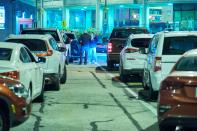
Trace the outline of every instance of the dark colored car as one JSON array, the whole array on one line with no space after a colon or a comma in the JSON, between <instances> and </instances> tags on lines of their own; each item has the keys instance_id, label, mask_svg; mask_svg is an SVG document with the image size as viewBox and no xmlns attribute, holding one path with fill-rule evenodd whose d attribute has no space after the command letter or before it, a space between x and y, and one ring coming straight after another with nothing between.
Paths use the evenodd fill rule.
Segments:
<instances>
[{"instance_id":1,"label":"dark colored car","mask_svg":"<svg viewBox=\"0 0 197 131\"><path fill-rule=\"evenodd\" d=\"M70 48L69 57L69 61L73 62L72 61L79 58L80 56L80 45L76 36L74 32L65 32L66 36L67 34L68 40L70 43Z\"/></svg>"},{"instance_id":2,"label":"dark colored car","mask_svg":"<svg viewBox=\"0 0 197 131\"><path fill-rule=\"evenodd\" d=\"M167 78L163 80L160 87L158 103L158 122L160 130L161 131L175 131L175 128L177 128L190 131L194 129L197 130L197 50L195 49L190 51L185 54L180 59L175 65L170 74Z\"/></svg>"},{"instance_id":3,"label":"dark colored car","mask_svg":"<svg viewBox=\"0 0 197 131\"><path fill-rule=\"evenodd\" d=\"M120 56L119 56L122 49L125 47L127 38L131 35L129 34L138 34L147 33L147 34L149 33L147 29L139 27L118 27L114 28L111 34L109 42L107 48L107 67L109 68L113 68L115 64L119 64L119 60Z\"/></svg>"},{"instance_id":4,"label":"dark colored car","mask_svg":"<svg viewBox=\"0 0 197 131\"><path fill-rule=\"evenodd\" d=\"M97 43L96 50L96 52L101 53L106 53L107 51L108 38L107 37L103 37L101 41L100 39Z\"/></svg>"},{"instance_id":5,"label":"dark colored car","mask_svg":"<svg viewBox=\"0 0 197 131\"><path fill-rule=\"evenodd\" d=\"M26 120L27 120L30 114L31 110L31 103L30 94L28 90L19 82L7 77L0 76L0 117L0 130L3 131L8 131L10 127L13 127L18 125L22 123Z\"/></svg>"}]
</instances>

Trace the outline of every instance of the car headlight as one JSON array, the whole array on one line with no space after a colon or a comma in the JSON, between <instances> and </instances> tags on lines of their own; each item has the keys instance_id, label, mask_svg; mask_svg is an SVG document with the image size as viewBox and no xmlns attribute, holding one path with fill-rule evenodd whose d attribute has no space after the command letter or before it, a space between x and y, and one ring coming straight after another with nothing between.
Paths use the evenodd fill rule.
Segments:
<instances>
[{"instance_id":1,"label":"car headlight","mask_svg":"<svg viewBox=\"0 0 197 131\"><path fill-rule=\"evenodd\" d=\"M29 90L27 90L23 84L7 84L8 88L16 95L21 98L21 97L27 99L29 96Z\"/></svg>"}]
</instances>

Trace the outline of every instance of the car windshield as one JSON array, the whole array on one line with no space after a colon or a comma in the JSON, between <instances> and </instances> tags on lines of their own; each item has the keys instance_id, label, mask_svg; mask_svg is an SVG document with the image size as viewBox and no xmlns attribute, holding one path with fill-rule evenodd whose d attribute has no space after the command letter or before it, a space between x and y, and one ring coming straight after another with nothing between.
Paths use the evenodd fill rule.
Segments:
<instances>
[{"instance_id":1,"label":"car windshield","mask_svg":"<svg viewBox=\"0 0 197 131\"><path fill-rule=\"evenodd\" d=\"M177 64L175 68L176 71L197 71L197 56L188 56L190 57L185 57L181 58L179 62Z\"/></svg>"},{"instance_id":2,"label":"car windshield","mask_svg":"<svg viewBox=\"0 0 197 131\"><path fill-rule=\"evenodd\" d=\"M131 44L133 47L142 48L148 48L151 38L139 38L131 40Z\"/></svg>"},{"instance_id":3,"label":"car windshield","mask_svg":"<svg viewBox=\"0 0 197 131\"><path fill-rule=\"evenodd\" d=\"M193 49L197 48L197 36L180 36L178 37L166 37L164 40L163 55L181 55L187 51Z\"/></svg>"},{"instance_id":4,"label":"car windshield","mask_svg":"<svg viewBox=\"0 0 197 131\"><path fill-rule=\"evenodd\" d=\"M69 37L67 38L74 39L75 39L75 35L70 33L67 33L65 34Z\"/></svg>"},{"instance_id":5,"label":"car windshield","mask_svg":"<svg viewBox=\"0 0 197 131\"><path fill-rule=\"evenodd\" d=\"M10 42L21 43L25 45L32 51L47 51L47 47L46 46L45 41L37 39L8 39L7 42Z\"/></svg>"},{"instance_id":6,"label":"car windshield","mask_svg":"<svg viewBox=\"0 0 197 131\"><path fill-rule=\"evenodd\" d=\"M54 38L58 43L60 40L56 31L50 30L52 31L48 30L24 30L20 33L23 34L49 34L54 37Z\"/></svg>"},{"instance_id":7,"label":"car windshield","mask_svg":"<svg viewBox=\"0 0 197 131\"><path fill-rule=\"evenodd\" d=\"M0 60L4 60L9 61L11 57L12 51L12 49L4 48L0 48Z\"/></svg>"},{"instance_id":8,"label":"car windshield","mask_svg":"<svg viewBox=\"0 0 197 131\"><path fill-rule=\"evenodd\" d=\"M141 34L146 33L147 35L148 31L145 29L121 29L119 30L113 30L112 34L111 34L110 38L125 38L129 37L130 34Z\"/></svg>"}]
</instances>

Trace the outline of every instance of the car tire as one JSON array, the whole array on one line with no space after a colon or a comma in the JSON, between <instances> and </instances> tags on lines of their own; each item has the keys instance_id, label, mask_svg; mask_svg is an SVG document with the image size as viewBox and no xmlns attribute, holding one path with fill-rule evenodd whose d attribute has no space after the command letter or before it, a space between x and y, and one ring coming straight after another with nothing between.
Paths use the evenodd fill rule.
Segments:
<instances>
[{"instance_id":1,"label":"car tire","mask_svg":"<svg viewBox=\"0 0 197 131\"><path fill-rule=\"evenodd\" d=\"M0 130L3 131L9 131L10 127L9 117L7 113L3 111L2 107L0 110L0 125L2 125L2 127L0 127L1 129Z\"/></svg>"},{"instance_id":2,"label":"car tire","mask_svg":"<svg viewBox=\"0 0 197 131\"><path fill-rule=\"evenodd\" d=\"M67 69L65 64L64 69L63 76L61 77L60 82L61 84L65 84L67 79Z\"/></svg>"},{"instance_id":3,"label":"car tire","mask_svg":"<svg viewBox=\"0 0 197 131\"><path fill-rule=\"evenodd\" d=\"M149 75L149 82L148 95L148 99L151 100L156 100L158 96L158 92L153 90L151 81L151 77Z\"/></svg>"},{"instance_id":4,"label":"car tire","mask_svg":"<svg viewBox=\"0 0 197 131\"><path fill-rule=\"evenodd\" d=\"M54 82L54 90L58 91L59 89L60 91L60 69L59 67L59 72L57 76L55 81Z\"/></svg>"},{"instance_id":5,"label":"car tire","mask_svg":"<svg viewBox=\"0 0 197 131\"><path fill-rule=\"evenodd\" d=\"M144 77L143 75L142 81L142 85L144 90L148 90L149 88L146 83L144 79Z\"/></svg>"},{"instance_id":6,"label":"car tire","mask_svg":"<svg viewBox=\"0 0 197 131\"><path fill-rule=\"evenodd\" d=\"M44 91L45 83L44 78L43 76L43 81L41 93L36 99L37 102L43 102L44 100Z\"/></svg>"},{"instance_id":7,"label":"car tire","mask_svg":"<svg viewBox=\"0 0 197 131\"><path fill-rule=\"evenodd\" d=\"M162 131L175 131L175 128L177 127L173 126L169 126L165 125L167 126L163 125L161 126L160 124L159 126L159 130Z\"/></svg>"},{"instance_id":8,"label":"car tire","mask_svg":"<svg viewBox=\"0 0 197 131\"><path fill-rule=\"evenodd\" d=\"M128 78L128 75L126 75L123 73L123 69L121 65L120 69L119 73L120 71L120 80L123 82L127 82Z\"/></svg>"},{"instance_id":9,"label":"car tire","mask_svg":"<svg viewBox=\"0 0 197 131\"><path fill-rule=\"evenodd\" d=\"M115 68L114 67L114 63L111 61L107 61L107 66L108 70Z\"/></svg>"}]
</instances>

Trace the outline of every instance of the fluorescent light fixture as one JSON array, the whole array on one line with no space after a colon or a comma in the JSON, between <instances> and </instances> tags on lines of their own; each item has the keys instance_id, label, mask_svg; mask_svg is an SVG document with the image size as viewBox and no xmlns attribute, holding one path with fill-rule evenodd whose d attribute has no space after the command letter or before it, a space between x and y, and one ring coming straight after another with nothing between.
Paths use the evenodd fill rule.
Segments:
<instances>
[{"instance_id":1,"label":"fluorescent light fixture","mask_svg":"<svg viewBox=\"0 0 197 131\"><path fill-rule=\"evenodd\" d=\"M79 17L76 16L75 19L76 22L79 22Z\"/></svg>"},{"instance_id":2,"label":"fluorescent light fixture","mask_svg":"<svg viewBox=\"0 0 197 131\"><path fill-rule=\"evenodd\" d=\"M82 7L85 9L87 9L87 6L84 6L86 7Z\"/></svg>"},{"instance_id":3,"label":"fluorescent light fixture","mask_svg":"<svg viewBox=\"0 0 197 131\"><path fill-rule=\"evenodd\" d=\"M25 12L22 13L22 18L25 18Z\"/></svg>"},{"instance_id":4,"label":"fluorescent light fixture","mask_svg":"<svg viewBox=\"0 0 197 131\"><path fill-rule=\"evenodd\" d=\"M118 6L121 8L122 8L125 6L123 5Z\"/></svg>"},{"instance_id":5,"label":"fluorescent light fixture","mask_svg":"<svg viewBox=\"0 0 197 131\"><path fill-rule=\"evenodd\" d=\"M169 6L172 6L174 4L172 3L168 3Z\"/></svg>"}]
</instances>

